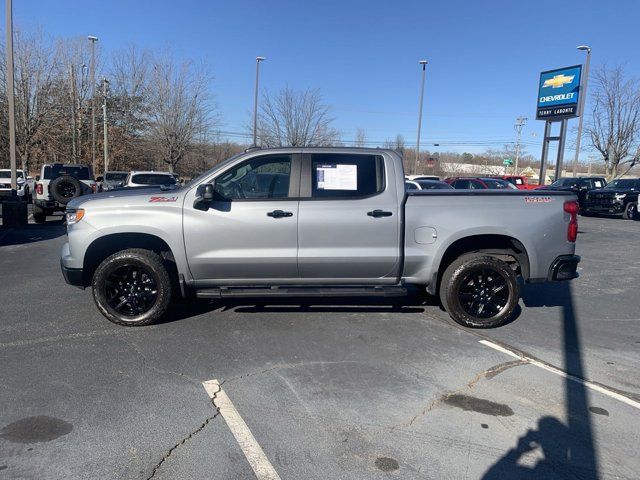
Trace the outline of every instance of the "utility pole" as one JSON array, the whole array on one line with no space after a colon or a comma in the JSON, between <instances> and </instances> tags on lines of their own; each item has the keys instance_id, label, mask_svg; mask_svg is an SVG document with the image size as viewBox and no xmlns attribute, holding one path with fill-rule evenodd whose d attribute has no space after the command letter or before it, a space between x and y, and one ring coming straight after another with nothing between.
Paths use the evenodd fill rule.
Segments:
<instances>
[{"instance_id":1,"label":"utility pole","mask_svg":"<svg viewBox=\"0 0 640 480\"><path fill-rule=\"evenodd\" d=\"M422 74L421 87L419 101L419 109L418 124L417 135L416 154L413 167L413 175L417 174L417 168L419 160L420 142L422 115L423 101L425 80L426 74L426 70L427 60L420 60L419 63L422 67Z\"/></svg>"},{"instance_id":2,"label":"utility pole","mask_svg":"<svg viewBox=\"0 0 640 480\"><path fill-rule=\"evenodd\" d=\"M514 175L518 175L518 166L520 149L521 133L523 128L525 124L528 119L527 117L518 117L514 126L515 131L516 129L517 135L516 152L515 156Z\"/></svg>"},{"instance_id":3,"label":"utility pole","mask_svg":"<svg viewBox=\"0 0 640 480\"><path fill-rule=\"evenodd\" d=\"M591 56L591 48L585 45L581 45L576 48L587 52L586 56L585 69L583 76L583 80L582 86L580 89L580 97L579 101L580 105L579 109L580 111L575 154L573 165L573 177L577 177L577 172L579 157L583 123L584 111L584 107L586 99L587 86L588 82L590 60Z\"/></svg>"},{"instance_id":4,"label":"utility pole","mask_svg":"<svg viewBox=\"0 0 640 480\"><path fill-rule=\"evenodd\" d=\"M103 106L102 104L103 112L103 126L104 144L103 148L104 156L104 173L108 172L108 143L107 104L107 89L109 82L105 77L103 80Z\"/></svg>"},{"instance_id":5,"label":"utility pole","mask_svg":"<svg viewBox=\"0 0 640 480\"><path fill-rule=\"evenodd\" d=\"M77 152L76 129L76 103L77 105L75 69L73 64L69 65L70 73L70 85L71 107L71 115L72 137L72 163L77 163Z\"/></svg>"},{"instance_id":6,"label":"utility pole","mask_svg":"<svg viewBox=\"0 0 640 480\"><path fill-rule=\"evenodd\" d=\"M6 0L6 50L7 72L7 91L9 123L9 142L10 158L11 180L11 187L15 194L17 190L16 149L15 114L14 81L14 66L13 43L13 30L12 7L12 0ZM27 171L23 174L27 175Z\"/></svg>"},{"instance_id":7,"label":"utility pole","mask_svg":"<svg viewBox=\"0 0 640 480\"><path fill-rule=\"evenodd\" d=\"M88 39L91 43L91 60L90 71L91 93L91 125L92 147L92 167L95 173L97 167L96 162L96 135L95 90L95 44L98 40L98 37L94 36L87 36Z\"/></svg>"},{"instance_id":8,"label":"utility pole","mask_svg":"<svg viewBox=\"0 0 640 480\"><path fill-rule=\"evenodd\" d=\"M259 68L260 62L264 61L265 57L258 56L256 59L256 66L255 87L254 98L253 133L253 147L257 146L257 117L258 103L259 81Z\"/></svg>"}]
</instances>

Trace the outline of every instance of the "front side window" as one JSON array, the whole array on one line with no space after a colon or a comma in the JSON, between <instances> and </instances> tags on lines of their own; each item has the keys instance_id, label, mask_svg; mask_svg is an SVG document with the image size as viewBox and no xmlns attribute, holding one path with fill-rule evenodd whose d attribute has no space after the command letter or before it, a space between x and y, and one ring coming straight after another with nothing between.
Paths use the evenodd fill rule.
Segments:
<instances>
[{"instance_id":1,"label":"front side window","mask_svg":"<svg viewBox=\"0 0 640 480\"><path fill-rule=\"evenodd\" d=\"M349 198L370 196L381 192L385 189L384 180L384 162L382 157L377 155L343 154L314 154L311 159L312 191L312 198Z\"/></svg>"},{"instance_id":2,"label":"front side window","mask_svg":"<svg viewBox=\"0 0 640 480\"><path fill-rule=\"evenodd\" d=\"M470 188L470 184L469 180L456 180L453 185L455 189L468 189Z\"/></svg>"},{"instance_id":3,"label":"front side window","mask_svg":"<svg viewBox=\"0 0 640 480\"><path fill-rule=\"evenodd\" d=\"M255 200L281 198L288 198L291 169L291 155L270 155L255 158L234 167L220 175L215 182L215 191L223 198L228 200L251 199Z\"/></svg>"}]
</instances>

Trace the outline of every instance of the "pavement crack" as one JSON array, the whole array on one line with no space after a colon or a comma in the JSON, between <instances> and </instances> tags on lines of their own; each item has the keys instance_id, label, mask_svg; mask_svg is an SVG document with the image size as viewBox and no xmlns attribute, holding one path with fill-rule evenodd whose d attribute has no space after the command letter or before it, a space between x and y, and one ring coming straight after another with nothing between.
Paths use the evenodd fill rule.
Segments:
<instances>
[{"instance_id":1,"label":"pavement crack","mask_svg":"<svg viewBox=\"0 0 640 480\"><path fill-rule=\"evenodd\" d=\"M122 337L121 338L142 360L143 366L158 373L163 374L177 376L181 378L197 384L201 383L199 380L183 373L183 372L174 371L169 369L165 369L158 367L152 363L136 344Z\"/></svg>"},{"instance_id":2,"label":"pavement crack","mask_svg":"<svg viewBox=\"0 0 640 480\"><path fill-rule=\"evenodd\" d=\"M207 418L198 428L191 432L172 447L166 453L154 467L150 476L145 480L149 480L153 479L163 464L174 452L178 448L183 445L189 440L200 432L213 420L219 415L218 409L215 414Z\"/></svg>"},{"instance_id":3,"label":"pavement crack","mask_svg":"<svg viewBox=\"0 0 640 480\"><path fill-rule=\"evenodd\" d=\"M362 363L361 361L349 360L345 360L341 361L307 361L295 363L280 363L261 370L249 372L226 379L222 382L230 382L244 379L248 377L265 374L278 369L289 369L319 365L333 365L337 364Z\"/></svg>"},{"instance_id":4,"label":"pavement crack","mask_svg":"<svg viewBox=\"0 0 640 480\"><path fill-rule=\"evenodd\" d=\"M437 407L444 402L450 397L462 393L467 390L473 389L480 380L485 379L489 380L508 369L529 363L525 358L517 360L501 363L478 373L467 383L467 385L456 390L446 392L432 401L423 409L412 417L409 422L392 426L392 430L398 427L409 427L413 425L417 419L425 415Z\"/></svg>"}]
</instances>

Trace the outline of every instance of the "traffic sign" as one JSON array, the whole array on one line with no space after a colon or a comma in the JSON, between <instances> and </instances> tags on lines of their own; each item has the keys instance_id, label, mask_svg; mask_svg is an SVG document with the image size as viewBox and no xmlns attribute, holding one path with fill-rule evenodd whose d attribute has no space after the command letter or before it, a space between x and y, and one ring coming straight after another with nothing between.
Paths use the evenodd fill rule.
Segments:
<instances>
[{"instance_id":1,"label":"traffic sign","mask_svg":"<svg viewBox=\"0 0 640 480\"><path fill-rule=\"evenodd\" d=\"M509 166L513 165L513 160L508 158L503 160L503 165Z\"/></svg>"}]
</instances>

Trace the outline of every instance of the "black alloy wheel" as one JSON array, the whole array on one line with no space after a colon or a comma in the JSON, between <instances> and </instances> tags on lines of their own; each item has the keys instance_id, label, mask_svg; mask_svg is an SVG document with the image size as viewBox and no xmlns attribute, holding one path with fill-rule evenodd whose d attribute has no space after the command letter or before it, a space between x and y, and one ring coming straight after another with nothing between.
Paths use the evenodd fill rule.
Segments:
<instances>
[{"instance_id":1,"label":"black alloy wheel","mask_svg":"<svg viewBox=\"0 0 640 480\"><path fill-rule=\"evenodd\" d=\"M458 293L459 301L461 306L466 313L477 318L490 318L500 313L506 308L509 298L509 291L506 279L497 271L487 268L481 268L468 272L463 279L459 288Z\"/></svg>"},{"instance_id":2,"label":"black alloy wheel","mask_svg":"<svg viewBox=\"0 0 640 480\"><path fill-rule=\"evenodd\" d=\"M108 305L112 308L119 314L125 317L135 317L145 313L151 309L157 300L158 295L158 291L153 274L145 268L135 265L125 265L116 269L109 274L105 282L105 293Z\"/></svg>"}]
</instances>

